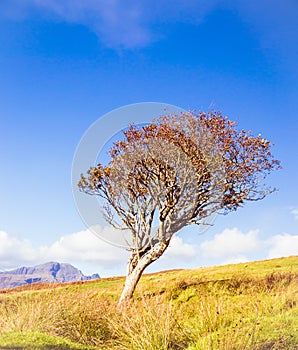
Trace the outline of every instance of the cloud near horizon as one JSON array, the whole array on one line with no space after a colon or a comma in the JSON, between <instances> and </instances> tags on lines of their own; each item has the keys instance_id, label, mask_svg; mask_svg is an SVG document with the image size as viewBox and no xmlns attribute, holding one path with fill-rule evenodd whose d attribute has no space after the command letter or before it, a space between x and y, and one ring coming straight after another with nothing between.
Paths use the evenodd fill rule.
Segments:
<instances>
[{"instance_id":1,"label":"cloud near horizon","mask_svg":"<svg viewBox=\"0 0 298 350\"><path fill-rule=\"evenodd\" d=\"M284 257L294 255L298 255L298 235L291 235L286 233L274 235L268 239L260 239L259 230L251 230L246 233L243 232L237 228L230 229L226 229L212 238L200 244L200 252L205 259L209 259L217 261L221 264L227 264L245 262L255 260L262 255L262 259Z\"/></svg>"},{"instance_id":2,"label":"cloud near horizon","mask_svg":"<svg viewBox=\"0 0 298 350\"><path fill-rule=\"evenodd\" d=\"M108 269L112 266L118 266L127 260L127 252L123 249L118 248L105 242L97 237L90 230L85 230L79 232L61 236L60 239L49 245L34 247L30 241L16 238L3 231L0 231L0 269L7 269L22 265L35 264L48 261L53 261L66 262L78 265L92 263Z\"/></svg>"},{"instance_id":3,"label":"cloud near horizon","mask_svg":"<svg viewBox=\"0 0 298 350\"><path fill-rule=\"evenodd\" d=\"M286 233L278 235L276 235L271 238L269 243L270 245L270 249L268 254L268 258L276 258L282 256L298 255L298 235L290 235Z\"/></svg>"},{"instance_id":4,"label":"cloud near horizon","mask_svg":"<svg viewBox=\"0 0 298 350\"><path fill-rule=\"evenodd\" d=\"M117 273L117 270L124 271L129 253L125 249L117 247L104 241L98 237L89 230L79 231L79 232L61 236L60 239L49 245L34 247L30 241L25 239L19 239L10 235L4 231L0 231L0 271L9 269L24 265L32 265L48 261L54 261L65 262L80 266L86 266L92 264L98 266L99 274L104 270L113 273ZM165 262L181 260L188 260L194 257L196 253L194 246L183 242L182 238L175 236L172 240L170 245L164 257ZM101 232L103 237L107 237L107 230L111 231L111 235L115 234L116 229L112 229L103 228ZM101 231L97 230L99 237Z\"/></svg>"},{"instance_id":5,"label":"cloud near horizon","mask_svg":"<svg viewBox=\"0 0 298 350\"><path fill-rule=\"evenodd\" d=\"M128 256L128 252L105 242L97 237L89 230L79 232L61 236L60 239L49 245L34 247L30 241L25 239L19 239L10 235L4 231L0 231L0 271L24 265L33 265L48 261L68 262L78 267L87 266L90 272L95 266L100 274L104 275L124 273ZM244 262L254 260L255 253L259 251L263 253L261 259L282 257L298 254L298 235L281 234L272 236L269 240L262 240L259 236L259 230L250 230L246 234L235 228L225 230L199 245L187 243L179 236L174 236L168 249L160 260L158 269L169 269L185 266L200 257L200 264L205 265L212 265L215 261L221 264Z\"/></svg>"},{"instance_id":6,"label":"cloud near horizon","mask_svg":"<svg viewBox=\"0 0 298 350\"><path fill-rule=\"evenodd\" d=\"M258 238L259 230L251 230L246 233L241 232L238 228L233 228L231 229L226 229L221 233L215 235L213 239L203 242L200 246L202 253L203 257L224 259L226 258L231 259L245 253L249 253L258 249L259 249L261 244Z\"/></svg>"}]
</instances>

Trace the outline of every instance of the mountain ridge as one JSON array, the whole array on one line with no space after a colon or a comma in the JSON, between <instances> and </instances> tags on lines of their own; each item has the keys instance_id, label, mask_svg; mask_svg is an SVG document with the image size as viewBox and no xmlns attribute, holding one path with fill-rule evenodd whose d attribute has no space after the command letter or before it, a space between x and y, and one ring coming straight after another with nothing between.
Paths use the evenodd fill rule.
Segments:
<instances>
[{"instance_id":1,"label":"mountain ridge","mask_svg":"<svg viewBox=\"0 0 298 350\"><path fill-rule=\"evenodd\" d=\"M99 274L94 274L90 276L86 276L78 269L72 265L67 263L61 263L53 261L52 261L30 267L24 266L8 271L0 272L0 289L12 288L29 284L41 282L48 282L53 283L58 282L62 283L67 282L74 282L81 281L92 280L100 278Z\"/></svg>"}]
</instances>

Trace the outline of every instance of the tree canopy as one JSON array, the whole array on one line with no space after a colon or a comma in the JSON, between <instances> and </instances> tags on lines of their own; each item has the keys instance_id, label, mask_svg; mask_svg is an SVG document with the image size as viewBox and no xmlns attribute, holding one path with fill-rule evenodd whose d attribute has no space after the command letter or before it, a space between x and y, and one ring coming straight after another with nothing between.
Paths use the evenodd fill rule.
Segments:
<instances>
[{"instance_id":1,"label":"tree canopy","mask_svg":"<svg viewBox=\"0 0 298 350\"><path fill-rule=\"evenodd\" d=\"M101 197L104 201L105 218L113 227L129 230L131 239L127 242L131 255L128 266L128 274L121 301L130 298L143 271L149 264L160 257L168 246L173 235L185 226L192 225L201 225L213 213L227 213L236 209L247 201L259 201L275 189L266 186L262 181L271 171L280 167L279 161L274 158L271 152L272 143L259 135L254 137L250 131L236 130L236 124L220 113L198 113L186 112L179 115L165 115L142 127L132 125L124 133L124 139L115 143L110 151L111 161L106 167L100 164L89 169L86 176L82 175L78 185L81 191Z\"/></svg>"}]
</instances>

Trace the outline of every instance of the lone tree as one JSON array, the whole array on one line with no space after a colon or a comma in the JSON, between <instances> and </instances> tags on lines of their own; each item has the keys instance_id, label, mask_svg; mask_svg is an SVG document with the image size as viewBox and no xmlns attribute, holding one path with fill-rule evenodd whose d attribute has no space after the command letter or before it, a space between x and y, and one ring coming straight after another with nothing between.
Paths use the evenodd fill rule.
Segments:
<instances>
[{"instance_id":1,"label":"lone tree","mask_svg":"<svg viewBox=\"0 0 298 350\"><path fill-rule=\"evenodd\" d=\"M270 151L271 143L260 136L253 137L249 131L237 131L234 123L219 113L198 113L186 112L179 115L162 116L141 128L132 125L124 133L124 139L115 143L110 151L111 161L107 166L98 165L89 169L86 176L82 175L78 185L81 191L102 197L105 203L104 207L105 219L116 228L129 230L130 234L128 249L131 253L128 263L128 270L124 288L118 305L125 303L132 297L137 284L145 268L160 257L165 252L174 234L187 225L202 225L212 213L228 213L243 205L244 201L258 201L274 190L262 184L264 177L273 170L280 168L279 161L274 159Z\"/></svg>"}]
</instances>

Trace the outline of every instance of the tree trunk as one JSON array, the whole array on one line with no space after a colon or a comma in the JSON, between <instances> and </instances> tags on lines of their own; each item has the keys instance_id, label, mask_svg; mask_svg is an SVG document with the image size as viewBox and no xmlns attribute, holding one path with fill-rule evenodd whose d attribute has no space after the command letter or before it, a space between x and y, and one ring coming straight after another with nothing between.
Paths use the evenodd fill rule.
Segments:
<instances>
[{"instance_id":1,"label":"tree trunk","mask_svg":"<svg viewBox=\"0 0 298 350\"><path fill-rule=\"evenodd\" d=\"M169 239L168 241L160 243L149 250L140 256L137 252L133 252L128 262L128 271L127 276L125 282L124 288L118 303L118 307L120 307L127 303L132 298L133 294L142 274L146 267L159 258L165 251L169 244Z\"/></svg>"}]
</instances>

